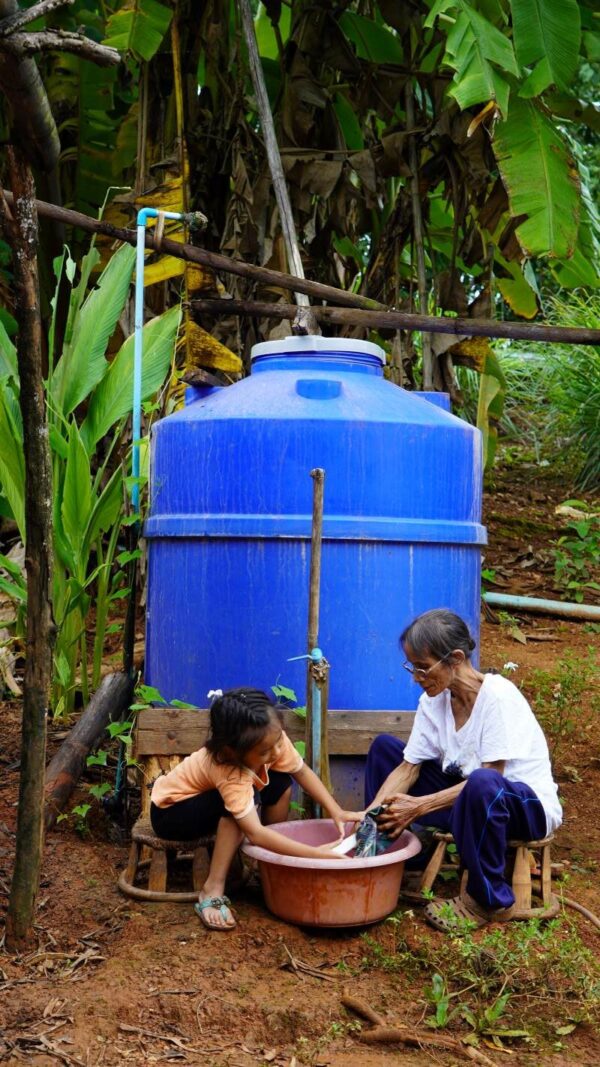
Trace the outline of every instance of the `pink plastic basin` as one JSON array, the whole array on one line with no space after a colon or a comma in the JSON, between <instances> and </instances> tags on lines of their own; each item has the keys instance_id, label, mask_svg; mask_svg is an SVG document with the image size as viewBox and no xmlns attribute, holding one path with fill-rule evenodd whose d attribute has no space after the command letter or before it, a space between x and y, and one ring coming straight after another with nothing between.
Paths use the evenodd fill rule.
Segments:
<instances>
[{"instance_id":1,"label":"pink plastic basin","mask_svg":"<svg viewBox=\"0 0 600 1067\"><path fill-rule=\"evenodd\" d=\"M301 925L334 927L361 925L376 922L391 913L397 905L405 861L420 852L421 844L414 834L405 830L385 853L372 858L312 859L277 854L246 842L242 845L245 854L258 861L261 880L267 906L277 916L289 922ZM331 820L300 820L271 825L271 829L302 843L317 846L338 840L337 829ZM348 825L347 833L354 829Z\"/></svg>"}]
</instances>

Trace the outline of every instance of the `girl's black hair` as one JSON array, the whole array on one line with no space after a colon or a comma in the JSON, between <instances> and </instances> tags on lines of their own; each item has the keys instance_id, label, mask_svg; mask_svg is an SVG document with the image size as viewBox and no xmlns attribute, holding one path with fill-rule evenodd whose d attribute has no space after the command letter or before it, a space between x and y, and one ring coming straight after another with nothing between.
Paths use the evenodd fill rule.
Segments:
<instances>
[{"instance_id":1,"label":"girl's black hair","mask_svg":"<svg viewBox=\"0 0 600 1067\"><path fill-rule=\"evenodd\" d=\"M210 708L210 734L204 745L218 763L232 763L232 755L241 763L245 754L257 744L275 720L281 725L282 721L281 709L266 692L254 688L241 687L228 690L214 700Z\"/></svg>"},{"instance_id":2,"label":"girl's black hair","mask_svg":"<svg viewBox=\"0 0 600 1067\"><path fill-rule=\"evenodd\" d=\"M436 659L442 659L455 650L462 650L466 658L470 659L471 654L476 645L465 622L456 614L446 609L433 609L418 616L403 632L400 637L400 643L403 648L409 647L415 658L420 660L430 655Z\"/></svg>"}]
</instances>

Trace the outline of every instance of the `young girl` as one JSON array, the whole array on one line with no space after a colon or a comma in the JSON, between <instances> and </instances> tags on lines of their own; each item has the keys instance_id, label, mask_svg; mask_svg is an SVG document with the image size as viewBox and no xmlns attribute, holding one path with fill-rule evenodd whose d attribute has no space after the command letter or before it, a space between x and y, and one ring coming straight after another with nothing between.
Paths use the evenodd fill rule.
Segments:
<instances>
[{"instance_id":1,"label":"young girl","mask_svg":"<svg viewBox=\"0 0 600 1067\"><path fill-rule=\"evenodd\" d=\"M343 839L346 822L360 821L364 813L343 811L312 770L307 767L282 728L281 710L265 692L243 687L216 694L210 708L210 732L204 747L187 757L174 769L156 780L152 789L150 817L155 833L165 839L188 840L217 831L208 874L195 909L205 926L220 931L232 929L236 924L224 891L227 874L244 836L254 844L278 853L302 857L341 858L331 850L336 842L317 848L294 841L270 829L269 824L287 820L293 778L310 797L328 813ZM261 806L261 818L255 806L257 799Z\"/></svg>"}]
</instances>

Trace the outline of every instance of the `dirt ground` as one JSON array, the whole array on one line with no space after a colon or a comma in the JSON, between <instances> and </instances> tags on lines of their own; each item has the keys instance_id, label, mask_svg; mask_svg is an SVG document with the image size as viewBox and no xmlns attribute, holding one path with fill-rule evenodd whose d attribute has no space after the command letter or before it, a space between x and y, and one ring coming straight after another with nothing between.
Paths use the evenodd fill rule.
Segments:
<instances>
[{"instance_id":1,"label":"dirt ground","mask_svg":"<svg viewBox=\"0 0 600 1067\"><path fill-rule=\"evenodd\" d=\"M409 950L438 945L445 936L428 930L417 910L404 915L400 926L388 923L336 933L295 929L269 915L256 887L234 901L239 926L229 934L208 933L187 905L147 905L124 899L117 890L117 875L124 865L128 848L98 809L87 836L80 838L68 822L48 835L34 944L20 959L0 954L0 1064L48 1067L59 1062L94 1067L179 1062L217 1067L248 1067L271 1064L277 1067L372 1067L402 1060L411 1066L467 1063L466 1054L436 1049L412 1050L396 1045L374 1047L359 1042L355 1023L339 1002L344 990L367 1001L391 1023L423 1030L423 1018L432 1012L424 994L432 975L396 972L391 965L399 929ZM570 494L562 481L534 467L500 473L486 503L490 543L484 565L496 571L497 590L555 598L548 549L558 530L553 508ZM569 862L568 894L600 915L600 887L596 871L600 850L597 798L600 793L600 723L591 711L592 692L585 690L575 711L576 726L561 738L555 769L566 816L552 858ZM552 672L565 653L581 664L597 654L598 636L582 623L522 615L514 622L482 622L482 665L501 669L508 660L518 664L513 680L526 685L536 670ZM584 1022L557 1040L556 1029L571 1021L561 1011L552 1019L552 975L535 1002L525 997L508 1015L508 1025L530 1028L532 1039L505 1041L505 1050L479 1046L492 1063L560 1067L572 1064L594 1067L600 1062L600 1036ZM0 913L5 909L14 847L19 751L19 705L4 703L0 720ZM600 932L582 917L569 912L584 945L598 954ZM290 955L312 968L312 973L288 969ZM441 1033L464 1037L466 1026L458 1021ZM50 752L59 744L54 736L65 728L50 727ZM536 1013L550 1021L536 1031L533 1020Z\"/></svg>"}]
</instances>

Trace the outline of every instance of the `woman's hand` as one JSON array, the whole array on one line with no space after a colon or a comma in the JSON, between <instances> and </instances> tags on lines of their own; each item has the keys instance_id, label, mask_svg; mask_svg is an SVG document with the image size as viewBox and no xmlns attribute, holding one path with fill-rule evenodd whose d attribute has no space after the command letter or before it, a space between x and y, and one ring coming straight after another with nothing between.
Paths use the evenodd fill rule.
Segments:
<instances>
[{"instance_id":1,"label":"woman's hand","mask_svg":"<svg viewBox=\"0 0 600 1067\"><path fill-rule=\"evenodd\" d=\"M406 794L396 794L386 798L384 802L387 806L385 811L377 818L378 829L387 834L390 838L394 839L412 822L417 820L420 815L424 814L420 798L416 798Z\"/></svg>"}]
</instances>

